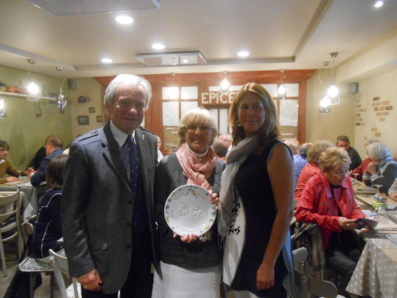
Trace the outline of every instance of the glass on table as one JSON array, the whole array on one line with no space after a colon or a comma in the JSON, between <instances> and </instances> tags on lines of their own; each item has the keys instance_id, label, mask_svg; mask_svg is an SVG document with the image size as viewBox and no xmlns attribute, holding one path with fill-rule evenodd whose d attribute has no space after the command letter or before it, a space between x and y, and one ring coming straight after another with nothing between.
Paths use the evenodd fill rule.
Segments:
<instances>
[{"instance_id":1,"label":"glass on table","mask_svg":"<svg viewBox=\"0 0 397 298\"><path fill-rule=\"evenodd\" d=\"M386 209L387 209L387 203L382 203L381 202L377 208L375 208L376 214L374 217L374 220L378 221L380 223L388 223L389 221L389 220ZM386 206L384 205L386 204Z\"/></svg>"},{"instance_id":2,"label":"glass on table","mask_svg":"<svg viewBox=\"0 0 397 298\"><path fill-rule=\"evenodd\" d=\"M354 176L353 184L360 184L358 180L357 179L357 175L358 177L359 173L352 173Z\"/></svg>"},{"instance_id":3,"label":"glass on table","mask_svg":"<svg viewBox=\"0 0 397 298\"><path fill-rule=\"evenodd\" d=\"M377 192L378 196L380 193L380 188L384 185L380 184L373 184L372 186L376 188L377 188L378 191Z\"/></svg>"},{"instance_id":4,"label":"glass on table","mask_svg":"<svg viewBox=\"0 0 397 298\"><path fill-rule=\"evenodd\" d=\"M380 188L384 185L378 184L377 184L372 185L378 189L378 193L374 195L375 200L372 205L376 213L374 220L378 221L380 223L388 223L389 219L387 213L387 207L388 207L386 194L384 194L380 193Z\"/></svg>"}]
</instances>

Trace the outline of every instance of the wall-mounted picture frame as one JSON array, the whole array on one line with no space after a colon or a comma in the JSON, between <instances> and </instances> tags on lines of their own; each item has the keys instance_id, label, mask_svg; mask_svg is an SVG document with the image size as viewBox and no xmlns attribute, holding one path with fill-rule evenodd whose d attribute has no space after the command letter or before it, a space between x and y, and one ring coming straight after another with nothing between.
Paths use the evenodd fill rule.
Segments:
<instances>
[{"instance_id":1,"label":"wall-mounted picture frame","mask_svg":"<svg viewBox=\"0 0 397 298\"><path fill-rule=\"evenodd\" d=\"M102 116L97 116L96 118L98 123L102 122L103 121Z\"/></svg>"},{"instance_id":2,"label":"wall-mounted picture frame","mask_svg":"<svg viewBox=\"0 0 397 298\"><path fill-rule=\"evenodd\" d=\"M78 116L78 124L81 125L89 125L89 116Z\"/></svg>"},{"instance_id":3,"label":"wall-mounted picture frame","mask_svg":"<svg viewBox=\"0 0 397 298\"><path fill-rule=\"evenodd\" d=\"M89 109L89 113L95 113L95 107L90 107Z\"/></svg>"}]
</instances>

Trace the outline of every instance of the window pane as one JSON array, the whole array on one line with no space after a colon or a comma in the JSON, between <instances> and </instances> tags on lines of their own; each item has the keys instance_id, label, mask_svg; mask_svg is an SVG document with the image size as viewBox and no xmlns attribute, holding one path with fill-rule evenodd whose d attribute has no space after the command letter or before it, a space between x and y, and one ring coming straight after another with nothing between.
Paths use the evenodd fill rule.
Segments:
<instances>
[{"instance_id":1,"label":"window pane","mask_svg":"<svg viewBox=\"0 0 397 298\"><path fill-rule=\"evenodd\" d=\"M278 88L277 84L262 84L262 85L269 93L272 97L277 97L277 88Z\"/></svg>"},{"instance_id":2,"label":"window pane","mask_svg":"<svg viewBox=\"0 0 397 298\"><path fill-rule=\"evenodd\" d=\"M172 100L179 99L179 87L163 87L162 90L162 99L165 100Z\"/></svg>"},{"instance_id":3,"label":"window pane","mask_svg":"<svg viewBox=\"0 0 397 298\"><path fill-rule=\"evenodd\" d=\"M299 84L285 84L286 92L286 96L289 97L299 97Z\"/></svg>"},{"instance_id":4,"label":"window pane","mask_svg":"<svg viewBox=\"0 0 397 298\"><path fill-rule=\"evenodd\" d=\"M220 109L219 112L219 133L228 133L228 109Z\"/></svg>"},{"instance_id":5,"label":"window pane","mask_svg":"<svg viewBox=\"0 0 397 298\"><path fill-rule=\"evenodd\" d=\"M280 125L283 126L297 126L298 124L298 101L296 100L280 100Z\"/></svg>"},{"instance_id":6,"label":"window pane","mask_svg":"<svg viewBox=\"0 0 397 298\"><path fill-rule=\"evenodd\" d=\"M194 109L198 107L198 102L196 101L191 101L189 102L181 102L181 115L182 113L181 117L188 111L192 109Z\"/></svg>"},{"instance_id":7,"label":"window pane","mask_svg":"<svg viewBox=\"0 0 397 298\"><path fill-rule=\"evenodd\" d=\"M179 109L178 102L163 102L163 126L177 126L179 122Z\"/></svg>"},{"instance_id":8,"label":"window pane","mask_svg":"<svg viewBox=\"0 0 397 298\"><path fill-rule=\"evenodd\" d=\"M196 86L189 86L185 87L181 87L181 99L184 100L194 99L198 99L198 87Z\"/></svg>"}]
</instances>

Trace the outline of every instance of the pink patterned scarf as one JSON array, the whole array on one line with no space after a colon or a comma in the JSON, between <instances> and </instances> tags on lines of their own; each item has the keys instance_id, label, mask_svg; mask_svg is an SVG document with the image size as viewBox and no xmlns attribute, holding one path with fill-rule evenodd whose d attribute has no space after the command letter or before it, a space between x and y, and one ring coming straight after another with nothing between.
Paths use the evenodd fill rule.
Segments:
<instances>
[{"instance_id":1,"label":"pink patterned scarf","mask_svg":"<svg viewBox=\"0 0 397 298\"><path fill-rule=\"evenodd\" d=\"M207 162L204 164L200 163L198 159L194 154L190 152L187 144L183 143L180 148L176 153L179 162L183 170L183 174L188 178L187 184L191 184L200 186L210 191L211 187L207 180L211 175L215 166L216 162L216 156L213 149L210 146L207 155Z\"/></svg>"}]
</instances>

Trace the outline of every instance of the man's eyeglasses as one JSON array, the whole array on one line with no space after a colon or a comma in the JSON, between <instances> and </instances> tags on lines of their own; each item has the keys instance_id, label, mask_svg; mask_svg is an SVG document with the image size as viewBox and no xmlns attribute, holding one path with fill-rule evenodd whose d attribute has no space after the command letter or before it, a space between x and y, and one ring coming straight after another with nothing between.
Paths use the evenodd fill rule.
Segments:
<instances>
[{"instance_id":1,"label":"man's eyeglasses","mask_svg":"<svg viewBox=\"0 0 397 298\"><path fill-rule=\"evenodd\" d=\"M10 149L4 148L0 148L0 152L5 152L9 150Z\"/></svg>"},{"instance_id":2,"label":"man's eyeglasses","mask_svg":"<svg viewBox=\"0 0 397 298\"><path fill-rule=\"evenodd\" d=\"M186 126L186 129L190 131L196 131L198 129L201 131L205 132L213 128L206 125L199 125L201 126L195 125L188 125L190 126Z\"/></svg>"}]
</instances>

